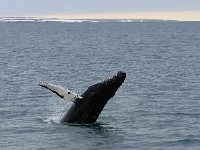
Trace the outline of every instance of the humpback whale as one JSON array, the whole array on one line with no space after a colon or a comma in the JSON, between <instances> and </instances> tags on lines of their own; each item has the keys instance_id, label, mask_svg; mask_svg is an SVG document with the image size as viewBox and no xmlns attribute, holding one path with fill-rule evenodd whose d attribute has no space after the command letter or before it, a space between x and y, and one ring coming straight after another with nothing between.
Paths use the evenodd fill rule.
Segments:
<instances>
[{"instance_id":1,"label":"humpback whale","mask_svg":"<svg viewBox=\"0 0 200 150\"><path fill-rule=\"evenodd\" d=\"M48 89L55 93L59 96L64 99L72 99L73 103L69 110L68 111L63 117L61 120L62 123L71 123L84 124L88 124L96 122L97 119L102 111L104 107L107 103L109 99L113 97L118 89L122 84L124 81L126 77L126 73L121 71L120 70L117 74L110 78L100 82L88 87L88 89L80 96L74 92L72 96L70 97L67 90L58 85L55 85L48 83L43 82L38 85Z\"/></svg>"}]
</instances>

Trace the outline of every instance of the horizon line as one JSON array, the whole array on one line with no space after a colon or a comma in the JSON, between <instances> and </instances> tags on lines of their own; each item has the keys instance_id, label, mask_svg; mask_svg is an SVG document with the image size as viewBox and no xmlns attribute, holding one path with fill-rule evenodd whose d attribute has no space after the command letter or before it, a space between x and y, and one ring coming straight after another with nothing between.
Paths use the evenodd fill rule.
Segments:
<instances>
[{"instance_id":1,"label":"horizon line","mask_svg":"<svg viewBox=\"0 0 200 150\"><path fill-rule=\"evenodd\" d=\"M90 13L70 14L58 14L38 15L28 15L4 16L0 16L1 18L10 17L19 17L45 18L52 18L70 20L70 19L73 20L124 20L122 19L131 20L165 20L184 21L200 21L200 11L152 11L150 12L119 12L99 13Z\"/></svg>"}]
</instances>

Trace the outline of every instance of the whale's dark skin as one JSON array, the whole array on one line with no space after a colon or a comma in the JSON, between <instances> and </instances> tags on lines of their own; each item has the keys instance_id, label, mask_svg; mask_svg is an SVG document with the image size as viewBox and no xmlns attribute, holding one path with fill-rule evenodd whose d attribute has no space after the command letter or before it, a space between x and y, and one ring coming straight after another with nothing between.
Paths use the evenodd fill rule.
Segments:
<instances>
[{"instance_id":1,"label":"whale's dark skin","mask_svg":"<svg viewBox=\"0 0 200 150\"><path fill-rule=\"evenodd\" d=\"M98 117L102 111L104 107L110 98L112 98L115 94L115 93L122 84L124 81L126 77L126 73L121 71L111 78L95 84L91 86L81 95L84 98L82 99L76 99L75 101L69 110L64 116L61 121L63 123L70 123L85 124L95 123Z\"/></svg>"}]
</instances>

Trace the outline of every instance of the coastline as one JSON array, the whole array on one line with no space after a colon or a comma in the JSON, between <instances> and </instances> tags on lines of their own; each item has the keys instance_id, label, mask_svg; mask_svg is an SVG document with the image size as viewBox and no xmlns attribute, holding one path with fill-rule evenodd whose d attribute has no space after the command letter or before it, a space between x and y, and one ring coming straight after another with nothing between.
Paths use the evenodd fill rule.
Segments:
<instances>
[{"instance_id":1,"label":"coastline","mask_svg":"<svg viewBox=\"0 0 200 150\"><path fill-rule=\"evenodd\" d=\"M0 22L67 22L65 23L70 22L178 22L178 20L168 20L152 19L65 19L53 18L49 18L33 17L0 17Z\"/></svg>"}]
</instances>

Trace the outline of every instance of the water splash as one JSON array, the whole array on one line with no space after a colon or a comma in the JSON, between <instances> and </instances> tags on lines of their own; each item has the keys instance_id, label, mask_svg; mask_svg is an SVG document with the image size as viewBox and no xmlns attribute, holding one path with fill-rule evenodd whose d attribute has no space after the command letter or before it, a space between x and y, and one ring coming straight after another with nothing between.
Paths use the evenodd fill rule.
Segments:
<instances>
[{"instance_id":1,"label":"water splash","mask_svg":"<svg viewBox=\"0 0 200 150\"><path fill-rule=\"evenodd\" d=\"M49 124L50 123L60 124L61 122L61 118L63 117L59 116L51 116L49 117L42 122L47 123Z\"/></svg>"},{"instance_id":2,"label":"water splash","mask_svg":"<svg viewBox=\"0 0 200 150\"><path fill-rule=\"evenodd\" d=\"M61 120L65 113L67 113L67 112L71 105L71 102L67 102L67 104L65 100L64 102L62 101L53 101L48 104L50 105L47 105L47 111L50 113L47 113L51 115L46 116L48 117L44 119L43 122L46 123L51 123L60 124L61 122Z\"/></svg>"}]
</instances>

